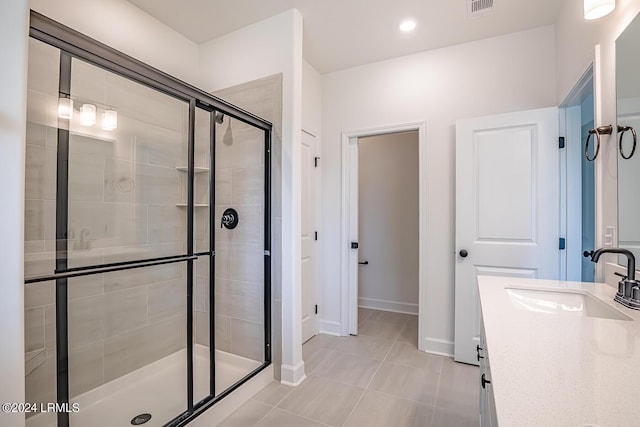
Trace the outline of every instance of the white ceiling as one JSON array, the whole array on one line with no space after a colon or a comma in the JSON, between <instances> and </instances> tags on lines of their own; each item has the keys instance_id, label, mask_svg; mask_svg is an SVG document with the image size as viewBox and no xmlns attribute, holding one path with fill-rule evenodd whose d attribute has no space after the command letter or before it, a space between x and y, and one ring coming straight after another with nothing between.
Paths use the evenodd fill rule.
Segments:
<instances>
[{"instance_id":1,"label":"white ceiling","mask_svg":"<svg viewBox=\"0 0 640 427\"><path fill-rule=\"evenodd\" d=\"M467 17L467 0L128 0L132 3L193 41L201 43L280 13L291 8L299 9L304 18L304 56L320 73L325 73L400 56L547 25L554 23L560 9L566 0L495 0L491 14L472 18ZM400 21L408 17L414 18L418 26L412 33L401 33L397 27Z\"/></svg>"}]
</instances>

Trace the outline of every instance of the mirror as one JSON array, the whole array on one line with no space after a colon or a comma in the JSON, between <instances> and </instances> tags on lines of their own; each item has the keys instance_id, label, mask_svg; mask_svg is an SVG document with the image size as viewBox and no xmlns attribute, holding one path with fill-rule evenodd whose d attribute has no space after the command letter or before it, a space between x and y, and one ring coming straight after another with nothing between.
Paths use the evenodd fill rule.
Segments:
<instances>
[{"instance_id":1,"label":"mirror","mask_svg":"<svg viewBox=\"0 0 640 427\"><path fill-rule=\"evenodd\" d=\"M634 151L634 132L640 132L640 17L637 16L629 25L616 41L616 73L617 95L617 116L618 134L617 139L618 151L617 155L618 175L618 233L619 247L631 250L637 259L640 259L640 219L638 215L640 208L640 147ZM626 258L620 257L619 264L626 266ZM627 129L623 134L622 129Z\"/></svg>"}]
</instances>

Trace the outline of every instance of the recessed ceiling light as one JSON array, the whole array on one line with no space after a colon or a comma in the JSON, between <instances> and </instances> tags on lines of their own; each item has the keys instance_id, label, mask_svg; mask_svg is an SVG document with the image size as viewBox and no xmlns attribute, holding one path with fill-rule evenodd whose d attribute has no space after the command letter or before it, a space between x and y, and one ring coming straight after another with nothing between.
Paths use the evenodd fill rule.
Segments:
<instances>
[{"instance_id":1,"label":"recessed ceiling light","mask_svg":"<svg viewBox=\"0 0 640 427\"><path fill-rule=\"evenodd\" d=\"M584 0L584 15L585 19L590 20L597 19L604 16L608 14L615 9L615 0Z\"/></svg>"},{"instance_id":2,"label":"recessed ceiling light","mask_svg":"<svg viewBox=\"0 0 640 427\"><path fill-rule=\"evenodd\" d=\"M408 32L413 30L414 28L415 30L416 25L415 21L411 20L405 20L399 25L399 29L404 32Z\"/></svg>"}]
</instances>

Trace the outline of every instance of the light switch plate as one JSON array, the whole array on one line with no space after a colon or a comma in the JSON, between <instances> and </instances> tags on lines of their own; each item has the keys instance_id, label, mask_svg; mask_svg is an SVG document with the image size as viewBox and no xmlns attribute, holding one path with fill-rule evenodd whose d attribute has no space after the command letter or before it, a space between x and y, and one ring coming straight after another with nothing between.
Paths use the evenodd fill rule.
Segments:
<instances>
[{"instance_id":1,"label":"light switch plate","mask_svg":"<svg viewBox=\"0 0 640 427\"><path fill-rule=\"evenodd\" d=\"M614 226L607 226L605 230L604 240L603 245L606 248L611 248L615 247L616 241L616 227Z\"/></svg>"}]
</instances>

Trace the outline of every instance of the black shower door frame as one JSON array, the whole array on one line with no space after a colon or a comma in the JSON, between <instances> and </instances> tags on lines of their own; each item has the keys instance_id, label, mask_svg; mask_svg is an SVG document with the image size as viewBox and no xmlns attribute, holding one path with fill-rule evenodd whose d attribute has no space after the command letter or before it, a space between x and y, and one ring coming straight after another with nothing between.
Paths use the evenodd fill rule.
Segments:
<instances>
[{"instance_id":1,"label":"black shower door frame","mask_svg":"<svg viewBox=\"0 0 640 427\"><path fill-rule=\"evenodd\" d=\"M189 104L187 188L187 254L165 257L70 268L67 259L69 133L67 121L60 119L58 130L56 217L56 268L54 274L25 279L25 284L55 280L56 338L57 404L69 404L68 327L68 279L76 277L175 263L186 263L187 267L187 401L187 409L167 423L167 427L184 426L248 381L271 364L271 143L272 123L224 101L46 17L31 10L30 19L30 37L60 49L60 70L59 91L61 97L70 97L71 67L72 58L79 59L183 101ZM209 357L210 369L209 396L194 403L193 307L194 281L194 261L200 257L208 257L210 270L209 306L212 311L215 306L214 282L215 278L215 208L215 161L216 135L215 116L219 112L264 131L264 282L264 362L257 368L225 390L215 395L215 317L211 311L209 318L210 350ZM209 250L195 253L194 244L195 114L197 108L210 113L209 174ZM69 414L61 411L58 415L58 427L69 427Z\"/></svg>"}]
</instances>

